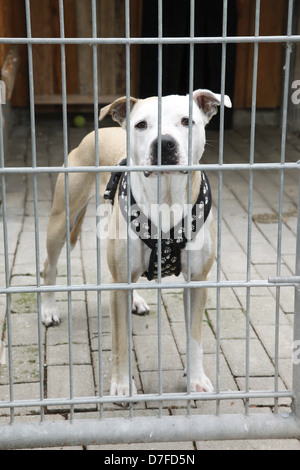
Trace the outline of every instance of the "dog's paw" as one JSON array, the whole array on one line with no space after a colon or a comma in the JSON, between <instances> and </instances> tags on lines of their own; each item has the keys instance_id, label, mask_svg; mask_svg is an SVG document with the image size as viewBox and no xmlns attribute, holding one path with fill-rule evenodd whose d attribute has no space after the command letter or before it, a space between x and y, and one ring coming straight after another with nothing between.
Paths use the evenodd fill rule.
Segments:
<instances>
[{"instance_id":1,"label":"dog's paw","mask_svg":"<svg viewBox=\"0 0 300 470\"><path fill-rule=\"evenodd\" d=\"M150 311L150 308L144 299L138 294L134 291L133 295L132 312L133 313L139 315L148 315Z\"/></svg>"},{"instance_id":2,"label":"dog's paw","mask_svg":"<svg viewBox=\"0 0 300 470\"><path fill-rule=\"evenodd\" d=\"M61 322L58 308L55 306L51 307L44 305L42 305L42 312L41 310L43 324L47 327L56 326L58 326Z\"/></svg>"},{"instance_id":3,"label":"dog's paw","mask_svg":"<svg viewBox=\"0 0 300 470\"><path fill-rule=\"evenodd\" d=\"M116 396L120 397L124 396L130 396L129 383L129 379L127 380L125 379L121 381L112 380L111 384L110 393L111 396ZM137 390L135 384L134 379L132 379L132 396L137 395ZM119 406L125 407L129 407L129 402L123 401L125 402L116 402L115 404Z\"/></svg>"},{"instance_id":4,"label":"dog's paw","mask_svg":"<svg viewBox=\"0 0 300 470\"><path fill-rule=\"evenodd\" d=\"M209 393L214 391L213 385L212 384L209 378L203 373L202 375L196 378L192 377L190 381L190 391L193 392L207 392Z\"/></svg>"}]
</instances>

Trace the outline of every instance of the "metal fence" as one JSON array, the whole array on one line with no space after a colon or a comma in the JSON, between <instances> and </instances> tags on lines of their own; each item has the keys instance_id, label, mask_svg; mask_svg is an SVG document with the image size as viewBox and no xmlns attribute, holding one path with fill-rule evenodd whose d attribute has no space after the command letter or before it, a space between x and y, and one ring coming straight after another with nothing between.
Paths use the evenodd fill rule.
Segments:
<instances>
[{"instance_id":1,"label":"metal fence","mask_svg":"<svg viewBox=\"0 0 300 470\"><path fill-rule=\"evenodd\" d=\"M288 286L295 286L294 336L295 360L300 338L300 212L298 216L298 232L295 277L283 278L280 269L282 226L282 209L285 172L299 170L299 162L287 163L285 157L287 130L287 115L290 85L290 66L291 44L300 41L300 36L292 35L293 0L289 0L287 34L283 36L259 36L260 12L260 0L256 0L255 36L230 38L227 34L227 0L223 0L223 32L221 37L195 37L194 32L194 22L195 0L190 1L191 20L189 37L169 38L163 37L162 25L163 1L158 0L159 19L158 29L159 33L157 38L130 38L130 0L124 0L126 15L126 38L97 38L96 9L96 0L92 0L93 38L66 38L64 32L64 1L59 0L60 28L60 38L32 38L31 31L30 0L25 0L26 10L27 38L1 38L0 42L8 44L26 44L28 48L32 153L32 167L5 167L3 136L0 130L0 167L2 198L2 215L6 285L0 287L0 294L6 295L6 338L8 350L9 384L10 400L0 401L0 408L10 409L10 424L0 426L0 448L55 446L98 443L154 442L162 441L294 438L300 439L300 361L293 360L293 386L291 390L280 390L278 376L279 341L280 325L276 320L276 339L274 366L274 390L251 391L249 386L251 289L274 286L277 291L275 316L279 310L280 290ZM190 49L190 96L193 90L194 48L196 44L222 44L222 59L219 158L218 164L197 165L194 169L210 171L218 175L217 258L217 281L197 282L156 282L149 285L149 289L156 289L160 300L162 290L174 288L186 288L207 287L216 291L217 302L216 373L216 390L212 393L163 393L161 385L162 369L159 363L159 388L157 393L123 398L105 395L101 389L98 397L74 397L72 353L72 309L71 294L80 291L98 293L98 319L101 333L101 294L112 289L128 290L129 308L131 303L131 289L145 289L145 283L130 284L118 285L105 284L101 281L100 258L101 251L100 240L97 249L98 278L95 284L72 285L70 267L71 254L69 236L67 240L67 266L68 274L66 286L43 286L40 271L39 224L37 178L42 173L65 173L67 227L69 223L68 179L71 172L94 172L97 180L97 208L99 204L99 172L112 172L115 167L99 167L98 142L96 137L96 161L94 167L68 167L68 144L66 66L65 49L68 44L91 44L93 49L94 123L98 129L98 46L102 44L123 44L126 48L126 95L130 97L130 49L132 44L156 44L158 49L158 97L162 96L162 82L163 44L188 44ZM32 49L34 44L59 44L61 49L64 148L64 168L37 166L33 63ZM250 155L249 164L223 163L224 129L224 104L226 59L227 45L233 43L254 43L254 49ZM254 163L256 118L256 99L259 43L281 42L286 46L282 123L281 163ZM8 229L6 195L6 176L12 174L31 174L33 178L34 203L36 270L37 283L35 287L11 287L10 282L10 262L8 250ZM276 170L280 176L279 203L277 276L271 279L259 280L251 278L251 256L253 177L255 171ZM242 170L249 175L247 280L227 281L222 279L220 262L222 246L222 193L224 172ZM40 375L40 399L18 400L14 398L13 366L11 331L11 296L18 293L33 293L37 295ZM41 311L41 294L49 291L68 292L68 309L70 360L69 368L70 384L70 395L63 398L46 398L44 392L43 343ZM220 349L221 289L242 288L247 290L246 329L246 383L244 391L224 392L220 386ZM14 417L16 409L35 406L40 408L40 423L16 423ZM54 406L69 406L72 420L53 422L45 419L44 408ZM105 418L102 412L103 404L121 402L128 402L128 417ZM189 404L193 399L216 402L216 413L209 415L191 414ZM269 398L274 399L274 412L267 414L254 414L249 407L249 400ZM99 408L99 419L77 419L73 408L79 404L96 404ZM161 403L180 399L186 406L186 414L178 416L164 416ZM244 414L224 414L220 412L220 403L225 400L244 399ZM157 416L141 417L135 415L135 403L146 402L159 402ZM293 402L289 413L281 414L278 404L280 399L287 397ZM161 309L159 300L158 311L158 350L161 350ZM134 167L123 168L130 173L141 169ZM128 243L128 261L132 257ZM100 347L99 354L100 371L102 358ZM127 139L127 154L131 153ZM132 349L131 334L128 347ZM2 129L2 118L0 112L0 129ZM132 323L129 314L129 331ZM132 359L129 366L132 375ZM158 171L163 171L163 167L158 166ZM187 350L190 345L187 337Z\"/></svg>"}]
</instances>

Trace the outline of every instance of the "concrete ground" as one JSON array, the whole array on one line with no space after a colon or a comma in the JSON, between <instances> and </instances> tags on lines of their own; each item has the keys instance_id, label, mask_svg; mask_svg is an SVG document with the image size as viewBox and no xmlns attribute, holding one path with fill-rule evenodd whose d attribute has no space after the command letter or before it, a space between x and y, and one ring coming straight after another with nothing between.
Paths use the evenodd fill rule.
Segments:
<instances>
[{"instance_id":1,"label":"concrete ground","mask_svg":"<svg viewBox=\"0 0 300 470\"><path fill-rule=\"evenodd\" d=\"M32 176L16 175L6 176L9 268L10 286L36 286L35 233ZM245 280L247 276L247 248L249 173L245 171L227 171L223 173L221 275L223 280ZM254 172L253 213L251 255L251 280L263 280L276 275L277 265L278 210L280 174L274 170ZM11 321L14 393L15 399L40 399L38 342L37 301L35 294L13 294L11 298ZM73 355L75 396L94 396L99 393L97 296L95 292L77 292L72 294ZM250 304L250 390L274 390L275 324L275 288L252 287ZM246 288L223 288L221 292L221 323L220 336L221 358L221 391L245 389ZM162 359L164 392L184 392L185 332L181 292L175 289L162 292ZM63 323L57 328L43 329L43 358L45 397L50 398L69 397L69 353L67 311L67 293L61 293L57 295ZM142 293L152 309L148 317L133 316L134 374L140 393L157 393L157 293L151 289ZM284 175L283 226L280 265L282 275L294 275L295 267L298 184L298 172L286 171ZM96 258L95 201L91 201L79 241L72 255L72 284L96 284ZM279 326L279 390L292 389L292 352L294 297L293 287L284 287L280 293ZM61 117L52 115L38 115L36 124L37 166L60 165L63 160L63 137ZM96 448L109 449L300 449L299 440L267 440L261 441L188 442L167 444L102 446ZM5 166L32 166L29 118L21 112L14 126L5 156ZM204 324L204 360L207 373L215 385L216 355L216 291L210 288ZM38 213L41 272L43 268L47 224L56 179L56 175L38 174ZM256 134L255 162L280 162L281 130L271 127L258 127ZM224 161L230 163L249 163L249 128L239 128L225 132ZM9 400L9 385L6 344L6 297L0 294L0 363L0 401ZM103 390L106 395L109 391L111 336L107 293L102 293L102 324ZM218 162L218 132L209 131L204 162ZM88 119L87 125L84 129L69 128L69 151L93 128L92 119ZM287 140L286 160L291 162L299 159L300 139L290 134ZM39 422L39 408L17 408L15 421ZM273 412L274 399L250 399L250 412ZM46 410L46 420L69 420L69 409L61 405ZM80 405L74 409L77 418L97 418L99 414L96 405ZM134 416L157 415L157 403L148 402L134 406ZM0 285L5 286L4 248L2 210L0 216ZM221 413L244 413L243 400L221 402ZM198 402L192 404L191 413L209 414L215 412L215 402ZM172 415L186 412L183 402L164 402L163 412ZM129 412L112 405L104 405L104 416L127 416ZM218 200L218 174L212 170L209 174L215 207ZM66 257L64 252L59 262L58 284L66 284ZM105 260L105 241L101 257L102 282L109 282L110 278ZM0 424L9 423L9 410L0 408ZM279 399L280 410L289 411L290 399ZM216 280L216 264L209 279Z\"/></svg>"}]
</instances>

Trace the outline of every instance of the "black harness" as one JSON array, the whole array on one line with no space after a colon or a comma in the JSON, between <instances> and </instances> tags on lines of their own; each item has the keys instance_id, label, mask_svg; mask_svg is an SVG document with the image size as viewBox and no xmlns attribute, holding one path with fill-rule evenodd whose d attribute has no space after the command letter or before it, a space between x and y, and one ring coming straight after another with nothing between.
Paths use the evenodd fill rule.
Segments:
<instances>
[{"instance_id":1,"label":"black harness","mask_svg":"<svg viewBox=\"0 0 300 470\"><path fill-rule=\"evenodd\" d=\"M172 227L168 233L161 232L160 237L157 228L143 212L136 202L132 193L130 193L130 214L127 213L127 172L114 172L111 176L105 192L104 197L114 203L117 188L119 183L119 190L118 194L120 209L126 221L129 217L131 228L136 234L151 250L149 261L148 270L142 275L150 281L158 277L159 264L158 261L158 242L161 238L161 276L163 277L174 274L177 277L181 272L181 250L185 248L187 242L194 240L197 234L205 222L210 212L212 201L210 184L206 174L202 172L200 191L196 202L192 208L190 215L186 215L176 226ZM126 166L126 159L120 162L120 166Z\"/></svg>"}]
</instances>

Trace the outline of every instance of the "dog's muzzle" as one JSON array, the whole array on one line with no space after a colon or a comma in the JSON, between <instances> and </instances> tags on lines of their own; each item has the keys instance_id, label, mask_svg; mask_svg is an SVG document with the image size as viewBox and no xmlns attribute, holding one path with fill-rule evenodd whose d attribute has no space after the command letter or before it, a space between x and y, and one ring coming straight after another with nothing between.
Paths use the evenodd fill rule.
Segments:
<instances>
[{"instance_id":1,"label":"dog's muzzle","mask_svg":"<svg viewBox=\"0 0 300 470\"><path fill-rule=\"evenodd\" d=\"M170 135L166 134L161 136L161 165L177 165L179 162L179 152L178 145L175 139ZM151 165L158 165L158 152L159 140L158 138L152 142L150 152L151 156ZM143 173L147 177L154 172L147 171Z\"/></svg>"},{"instance_id":2,"label":"dog's muzzle","mask_svg":"<svg viewBox=\"0 0 300 470\"><path fill-rule=\"evenodd\" d=\"M178 145L176 141L172 136L167 134L161 136L161 165L172 165L177 164L179 159L178 156ZM151 148L151 165L158 165L158 152L159 140L158 138L153 141Z\"/></svg>"}]
</instances>

